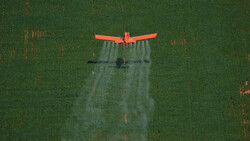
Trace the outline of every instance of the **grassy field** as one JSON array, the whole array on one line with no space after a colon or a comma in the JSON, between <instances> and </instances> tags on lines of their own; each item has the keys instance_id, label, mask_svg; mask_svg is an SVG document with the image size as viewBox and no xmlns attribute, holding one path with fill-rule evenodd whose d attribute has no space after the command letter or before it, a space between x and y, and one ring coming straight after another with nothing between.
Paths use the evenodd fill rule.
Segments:
<instances>
[{"instance_id":1,"label":"grassy field","mask_svg":"<svg viewBox=\"0 0 250 141\"><path fill-rule=\"evenodd\" d=\"M249 87L248 82L250 75L249 71L250 49L250 27L249 12L250 2L246 0L237 1L229 0L212 1L184 0L171 1L167 0L120 0L76 0L72 1L60 0L27 0L23 1L13 0L1 0L0 5L1 19L0 32L0 140L61 140L65 139L88 140L110 140L107 136L115 132L119 134L117 129L121 128L121 140L125 140L124 132L129 134L127 140L133 140L132 134L142 134L148 140L226 140L250 140L250 129L248 111L250 107ZM148 91L149 99L153 101L153 108L149 113L146 130L139 128L144 122L136 126L131 125L127 128L119 125L119 115L124 115L118 111L119 105L105 105L105 113L113 110L118 118L112 125L109 117L110 124L92 124L89 132L80 130L74 132L73 128L78 125L84 127L87 122L83 125L76 117L81 113L86 119L87 107L76 105L80 101L83 105L95 100L95 96L88 100L90 94L82 92L91 88L93 84L88 80L93 80L92 72L96 69L101 69L100 65L87 64L88 60L93 60L92 53L96 52L96 58L103 57L101 51L104 46L104 41L94 40L93 33L117 36L122 36L127 29L134 36L151 33L158 32L158 37L148 41L151 49L151 63L142 67L151 69L148 75L149 83L144 84L150 86ZM133 72L139 76L141 72L147 77L147 72L137 71L136 65L130 65L127 69L112 69L103 74L114 74L113 78L108 78L110 85L104 83L105 77L100 77L102 81L96 81L105 91L107 102L116 94L113 100L120 101L125 98L129 102L131 94L124 98L122 90L131 90L127 88L119 88L124 86L134 86L132 80L129 84L123 81L125 72L129 74L126 78L142 81ZM131 50L123 50L120 44L116 58L121 58ZM93 121L102 121L93 115ZM134 59L128 55L128 59ZM96 134L93 138L90 134ZM131 91L136 91L132 87ZM135 96L140 94L135 92Z\"/></svg>"}]
</instances>

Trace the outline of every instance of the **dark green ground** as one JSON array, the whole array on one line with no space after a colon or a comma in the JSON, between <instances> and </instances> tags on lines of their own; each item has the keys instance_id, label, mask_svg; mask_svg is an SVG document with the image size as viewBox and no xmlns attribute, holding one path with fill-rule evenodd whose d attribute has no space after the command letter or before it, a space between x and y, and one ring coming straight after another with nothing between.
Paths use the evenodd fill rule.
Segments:
<instances>
[{"instance_id":1,"label":"dark green ground","mask_svg":"<svg viewBox=\"0 0 250 141\"><path fill-rule=\"evenodd\" d=\"M94 49L97 56L104 41L94 40L93 33L121 36L127 28L133 36L156 32L160 35L155 39L150 40L152 61L150 77L150 94L155 102L154 114L148 126L148 140L204 140L248 140L250 136L250 126L241 122L248 119L247 111L250 107L249 95L240 97L240 86L245 85L245 81L249 79L249 58L250 50L249 45L250 23L249 12L250 2L246 0L237 1L233 0L210 1L180 0L173 1L167 0L125 0L120 1L114 0L98 0L90 1L76 0L72 2L63 0L49 0L45 1L39 0L28 0L21 2L17 0L1 0L0 5L1 18L0 35L1 39L0 50L1 57L0 72L0 140L60 140L62 135L61 130L72 111L72 107L81 89L94 66L86 63L88 60L92 60L92 53ZM46 36L32 38L32 30L46 32ZM26 31L28 31L28 43L24 43ZM173 40L177 41L175 45L171 45ZM186 46L181 44L186 39ZM245 86L246 90L250 86Z\"/></svg>"}]
</instances>

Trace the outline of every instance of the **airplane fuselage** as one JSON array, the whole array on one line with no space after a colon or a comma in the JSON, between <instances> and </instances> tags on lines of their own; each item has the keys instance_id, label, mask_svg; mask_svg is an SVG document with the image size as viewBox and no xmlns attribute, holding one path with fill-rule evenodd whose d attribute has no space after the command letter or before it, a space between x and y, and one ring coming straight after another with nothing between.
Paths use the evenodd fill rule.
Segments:
<instances>
[{"instance_id":1,"label":"airplane fuselage","mask_svg":"<svg viewBox=\"0 0 250 141\"><path fill-rule=\"evenodd\" d=\"M130 37L130 32L125 32L122 38L121 37L121 41L114 41L117 43L124 43L126 45L128 43L133 43L137 41L132 39L134 38Z\"/></svg>"}]
</instances>

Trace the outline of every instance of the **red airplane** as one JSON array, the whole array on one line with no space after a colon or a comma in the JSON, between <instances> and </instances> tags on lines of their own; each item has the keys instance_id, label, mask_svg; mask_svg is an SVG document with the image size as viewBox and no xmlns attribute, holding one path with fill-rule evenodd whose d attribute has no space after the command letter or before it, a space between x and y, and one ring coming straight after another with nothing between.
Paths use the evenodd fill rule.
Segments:
<instances>
[{"instance_id":1,"label":"red airplane","mask_svg":"<svg viewBox=\"0 0 250 141\"><path fill-rule=\"evenodd\" d=\"M130 37L130 32L125 32L123 36L123 37L106 36L104 35L96 35L95 33L95 39L106 40L114 41L116 43L123 43L125 48L126 44L127 46L127 43L134 43L138 40L143 40L152 38L156 38L157 37L157 33L150 34L146 35L137 36L133 37Z\"/></svg>"}]
</instances>

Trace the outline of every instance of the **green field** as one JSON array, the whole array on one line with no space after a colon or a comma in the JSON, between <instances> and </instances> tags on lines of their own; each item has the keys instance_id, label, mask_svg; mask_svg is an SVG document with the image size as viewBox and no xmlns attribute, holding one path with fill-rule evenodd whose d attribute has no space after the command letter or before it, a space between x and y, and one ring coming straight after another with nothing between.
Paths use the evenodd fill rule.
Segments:
<instances>
[{"instance_id":1,"label":"green field","mask_svg":"<svg viewBox=\"0 0 250 141\"><path fill-rule=\"evenodd\" d=\"M222 0L218 1L210 0L177 0L173 1L167 0L76 0L72 1L60 0L26 0L22 1L14 0L0 0L1 21L0 26L0 140L6 141L19 140L144 140L154 141L158 140L177 141L181 140L194 141L214 140L223 141L250 140L250 125L249 121L250 97L248 82L250 78L250 8L250 2L246 0ZM135 45L129 45L129 49L123 49L122 46L94 39L93 33L106 35L121 36L127 30L134 36L158 32L158 38L139 42ZM141 60L145 56L152 61L148 64L127 64L128 68L114 68L115 64L88 64L88 60L93 60L93 50L98 60L114 60L125 57L129 60ZM95 86L97 90L95 94L93 90ZM108 56L103 52L108 51ZM139 106L138 101L144 106Z\"/></svg>"}]
</instances>

